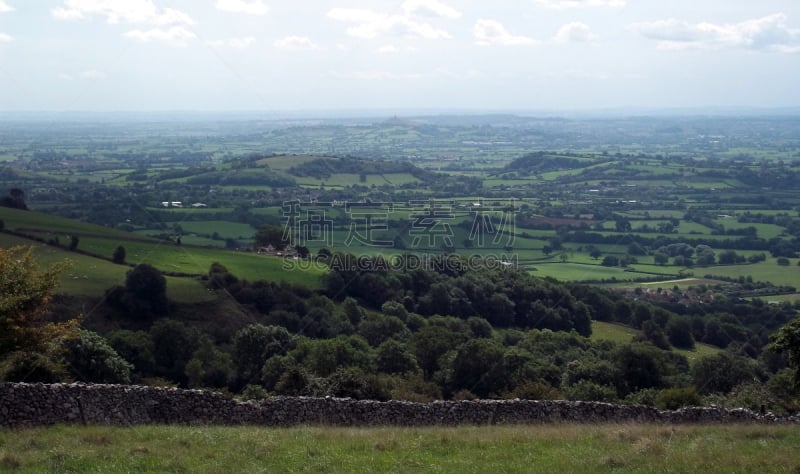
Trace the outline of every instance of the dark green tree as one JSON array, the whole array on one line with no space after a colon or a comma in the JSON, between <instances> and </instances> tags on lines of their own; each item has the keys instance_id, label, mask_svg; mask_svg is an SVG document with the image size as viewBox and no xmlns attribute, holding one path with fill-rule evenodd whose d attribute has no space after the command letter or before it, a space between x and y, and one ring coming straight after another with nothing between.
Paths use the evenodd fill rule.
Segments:
<instances>
[{"instance_id":1,"label":"dark green tree","mask_svg":"<svg viewBox=\"0 0 800 474\"><path fill-rule=\"evenodd\" d=\"M256 246L261 247L271 246L277 250L284 249L289 243L288 236L286 236L283 228L281 227L270 225L260 227L254 238Z\"/></svg>"},{"instance_id":2,"label":"dark green tree","mask_svg":"<svg viewBox=\"0 0 800 474\"><path fill-rule=\"evenodd\" d=\"M789 363L794 372L794 382L796 388L800 388L800 318L796 318L786 324L775 334L771 336L775 349L782 352L788 353Z\"/></svg>"},{"instance_id":3,"label":"dark green tree","mask_svg":"<svg viewBox=\"0 0 800 474\"><path fill-rule=\"evenodd\" d=\"M691 371L693 382L699 393L704 394L717 393L724 394L728 393L736 386L744 382L751 381L755 378L755 371L751 360L724 352L715 355L703 357L692 366Z\"/></svg>"},{"instance_id":4,"label":"dark green tree","mask_svg":"<svg viewBox=\"0 0 800 474\"><path fill-rule=\"evenodd\" d=\"M243 328L236 333L233 338L233 361L236 368L237 377L241 385L258 382L261 378L262 368L267 360L276 355L283 355L293 348L295 343L294 339L285 328L277 326L266 326L259 324L253 324Z\"/></svg>"},{"instance_id":5,"label":"dark green tree","mask_svg":"<svg viewBox=\"0 0 800 474\"><path fill-rule=\"evenodd\" d=\"M125 300L129 313L138 317L150 317L165 314L168 309L168 301L166 293L166 280L159 270L148 264L139 264L127 273L125 288Z\"/></svg>"},{"instance_id":6,"label":"dark green tree","mask_svg":"<svg viewBox=\"0 0 800 474\"><path fill-rule=\"evenodd\" d=\"M680 317L672 316L667 324L666 332L668 339L671 345L677 348L686 349L690 350L694 348L695 344L690 320L685 317Z\"/></svg>"},{"instance_id":7,"label":"dark green tree","mask_svg":"<svg viewBox=\"0 0 800 474\"><path fill-rule=\"evenodd\" d=\"M389 339L383 343L377 348L376 353L377 368L381 372L390 374L397 373L419 372L419 367L413 354L406 345L394 339Z\"/></svg>"},{"instance_id":8,"label":"dark green tree","mask_svg":"<svg viewBox=\"0 0 800 474\"><path fill-rule=\"evenodd\" d=\"M151 326L150 333L154 347L154 356L156 364L156 374L182 384L186 383L186 366L198 346L199 338L197 332L179 321L163 319L158 321Z\"/></svg>"},{"instance_id":9,"label":"dark green tree","mask_svg":"<svg viewBox=\"0 0 800 474\"><path fill-rule=\"evenodd\" d=\"M116 264L125 264L126 258L126 251L124 247L120 245L114 251L112 257L112 262Z\"/></svg>"},{"instance_id":10,"label":"dark green tree","mask_svg":"<svg viewBox=\"0 0 800 474\"><path fill-rule=\"evenodd\" d=\"M199 345L188 362L185 369L188 384L189 388L211 387L219 388L227 385L233 372L233 365L229 354L220 350L214 346L210 338L205 336L200 338Z\"/></svg>"},{"instance_id":11,"label":"dark green tree","mask_svg":"<svg viewBox=\"0 0 800 474\"><path fill-rule=\"evenodd\" d=\"M77 380L85 382L126 384L130 382L130 378L132 366L115 351L102 336L91 331L85 330L80 330L78 337L70 340L65 344L66 352L66 358L71 375Z\"/></svg>"}]
</instances>

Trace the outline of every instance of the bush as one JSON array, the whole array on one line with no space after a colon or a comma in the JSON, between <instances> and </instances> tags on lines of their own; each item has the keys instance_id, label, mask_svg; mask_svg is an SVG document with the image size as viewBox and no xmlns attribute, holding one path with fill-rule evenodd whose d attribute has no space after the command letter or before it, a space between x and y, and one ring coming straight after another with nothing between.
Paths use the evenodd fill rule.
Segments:
<instances>
[{"instance_id":1,"label":"bush","mask_svg":"<svg viewBox=\"0 0 800 474\"><path fill-rule=\"evenodd\" d=\"M268 393L262 386L250 384L245 386L242 392L241 397L242 400L260 400L265 399L269 397Z\"/></svg>"},{"instance_id":2,"label":"bush","mask_svg":"<svg viewBox=\"0 0 800 474\"><path fill-rule=\"evenodd\" d=\"M81 330L78 338L67 342L66 346L67 352L67 359L71 374L78 380L86 382L126 384L130 382L130 374L133 367L114 350L103 337L96 333L86 330Z\"/></svg>"},{"instance_id":3,"label":"bush","mask_svg":"<svg viewBox=\"0 0 800 474\"><path fill-rule=\"evenodd\" d=\"M656 406L656 400L660 392L660 390L653 388L647 388L628 394L623 401L625 404L651 406Z\"/></svg>"},{"instance_id":4,"label":"bush","mask_svg":"<svg viewBox=\"0 0 800 474\"><path fill-rule=\"evenodd\" d=\"M0 365L0 381L9 382L50 383L64 382L67 378L67 374L65 368L46 355L36 352L17 351L9 354L4 355L4 359Z\"/></svg>"},{"instance_id":5,"label":"bush","mask_svg":"<svg viewBox=\"0 0 800 474\"><path fill-rule=\"evenodd\" d=\"M675 410L689 406L698 406L702 405L702 401L694 387L686 387L684 388L672 388L663 390L658 393L655 402L656 407L663 410Z\"/></svg>"},{"instance_id":6,"label":"bush","mask_svg":"<svg viewBox=\"0 0 800 474\"><path fill-rule=\"evenodd\" d=\"M612 386L608 385L602 385L586 380L581 380L576 384L562 389L562 393L566 399L571 400L609 402L614 402L618 401L616 389Z\"/></svg>"},{"instance_id":7,"label":"bush","mask_svg":"<svg viewBox=\"0 0 800 474\"><path fill-rule=\"evenodd\" d=\"M559 398L559 390L544 382L540 381L526 381L507 393L504 398L511 399L536 400L554 400Z\"/></svg>"}]
</instances>

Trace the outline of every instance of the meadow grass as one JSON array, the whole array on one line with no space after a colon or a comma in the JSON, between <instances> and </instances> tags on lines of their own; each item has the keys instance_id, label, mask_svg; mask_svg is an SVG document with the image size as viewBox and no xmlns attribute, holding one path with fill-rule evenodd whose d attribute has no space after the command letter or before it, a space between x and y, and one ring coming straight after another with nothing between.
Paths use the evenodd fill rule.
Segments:
<instances>
[{"instance_id":1,"label":"meadow grass","mask_svg":"<svg viewBox=\"0 0 800 474\"><path fill-rule=\"evenodd\" d=\"M640 331L628 326L613 323L598 321L592 321L592 332L590 339L595 341L602 340L606 340L621 344L631 343L634 339L641 334ZM673 351L686 357L690 364L704 357L716 355L723 350L707 344L700 343L696 343L693 350L673 348Z\"/></svg>"},{"instance_id":2,"label":"meadow grass","mask_svg":"<svg viewBox=\"0 0 800 474\"><path fill-rule=\"evenodd\" d=\"M124 285L127 273L131 268L126 265L118 265L102 259L68 251L6 234L0 234L0 246L5 248L17 246L32 246L35 258L43 266L47 266L57 263L66 263L66 269L60 274L59 283L56 292L64 294L97 297L102 296L107 289L115 285ZM184 278L167 276L167 294L170 299L180 302L196 302L209 301L215 298L213 294L208 291L203 283L194 278Z\"/></svg>"},{"instance_id":3,"label":"meadow grass","mask_svg":"<svg viewBox=\"0 0 800 474\"><path fill-rule=\"evenodd\" d=\"M31 211L23 211L15 209L0 207L0 220L4 220L5 228L10 230L19 229L38 229L64 237L73 233L80 235L88 234L112 238L118 238L122 239L129 238L131 234L123 231L47 214Z\"/></svg>"},{"instance_id":4,"label":"meadow grass","mask_svg":"<svg viewBox=\"0 0 800 474\"><path fill-rule=\"evenodd\" d=\"M520 473L541 472L725 472L796 472L800 466L800 431L789 426L734 425L571 424L407 428L395 427L356 428L324 427L270 428L266 427L142 426L128 428L60 426L0 431L0 469L7 472L344 472Z\"/></svg>"}]
</instances>

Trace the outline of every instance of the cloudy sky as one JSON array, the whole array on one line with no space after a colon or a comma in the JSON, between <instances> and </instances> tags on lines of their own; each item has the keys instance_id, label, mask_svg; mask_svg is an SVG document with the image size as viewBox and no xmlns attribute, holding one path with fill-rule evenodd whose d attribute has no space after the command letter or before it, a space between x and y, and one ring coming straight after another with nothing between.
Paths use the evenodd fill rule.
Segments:
<instances>
[{"instance_id":1,"label":"cloudy sky","mask_svg":"<svg viewBox=\"0 0 800 474\"><path fill-rule=\"evenodd\" d=\"M171 0L0 0L0 110L78 110L101 111L149 110L256 111L374 109L565 110L634 107L800 107L800 1L792 0Z\"/></svg>"}]
</instances>

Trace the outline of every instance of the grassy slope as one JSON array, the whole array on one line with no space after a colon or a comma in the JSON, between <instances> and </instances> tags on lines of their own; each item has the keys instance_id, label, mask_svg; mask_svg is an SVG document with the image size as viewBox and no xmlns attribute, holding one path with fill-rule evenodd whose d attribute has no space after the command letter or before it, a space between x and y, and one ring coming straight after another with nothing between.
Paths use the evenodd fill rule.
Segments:
<instances>
[{"instance_id":1,"label":"grassy slope","mask_svg":"<svg viewBox=\"0 0 800 474\"><path fill-rule=\"evenodd\" d=\"M307 268L287 267L292 263L280 258L203 247L179 246L160 240L146 238L135 234L39 213L20 211L0 207L0 217L8 230L23 229L39 229L46 232L36 232L36 236L48 238L49 233L59 235L62 245L68 244L71 232L80 235L78 249L98 255L111 256L118 244L126 248L127 260L130 264L148 263L164 271L199 275L206 273L213 262L221 262L234 274L241 278L253 281L257 280L284 281L291 283L300 283L312 288L319 287L323 269L317 267ZM0 234L0 245L7 247L14 245L33 245L39 258L45 263L67 259L73 262L73 268L62 277L62 289L67 293L98 295L111 285L124 282L124 277L129 267L114 265L106 260L74 253L5 234ZM193 279L174 278L169 280L175 288L174 299L190 301L207 298L200 283Z\"/></svg>"},{"instance_id":2,"label":"grassy slope","mask_svg":"<svg viewBox=\"0 0 800 474\"><path fill-rule=\"evenodd\" d=\"M111 286L124 284L126 275L131 267L123 265L116 265L108 261L67 251L28 240L0 233L0 247L10 247L20 245L33 247L35 256L42 265L48 265L58 262L67 262L68 268L61 274L59 292L72 295L91 296L101 296ZM179 302L196 302L210 300L213 296L198 279L189 278L167 277L168 296L172 299Z\"/></svg>"},{"instance_id":3,"label":"grassy slope","mask_svg":"<svg viewBox=\"0 0 800 474\"><path fill-rule=\"evenodd\" d=\"M609 340L618 343L630 343L635 336L639 335L639 331L633 328L623 325L598 321L593 321L591 339L596 340ZM683 349L672 349L676 352L686 356L690 363L694 362L700 358L717 354L722 350L706 344L696 343L695 349L691 351Z\"/></svg>"},{"instance_id":4,"label":"grassy slope","mask_svg":"<svg viewBox=\"0 0 800 474\"><path fill-rule=\"evenodd\" d=\"M787 426L730 425L725 426L601 425L547 425L439 427L435 428L339 428L317 427L278 428L248 427L178 427L144 426L129 428L93 427L57 427L0 431L0 470L20 472L229 472L233 465L238 472L506 472L614 472L623 469L628 472L794 472L800 465L800 430Z\"/></svg>"}]
</instances>

